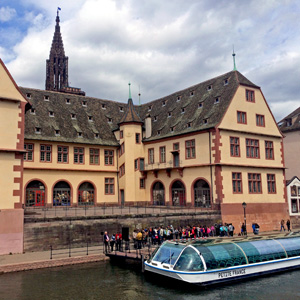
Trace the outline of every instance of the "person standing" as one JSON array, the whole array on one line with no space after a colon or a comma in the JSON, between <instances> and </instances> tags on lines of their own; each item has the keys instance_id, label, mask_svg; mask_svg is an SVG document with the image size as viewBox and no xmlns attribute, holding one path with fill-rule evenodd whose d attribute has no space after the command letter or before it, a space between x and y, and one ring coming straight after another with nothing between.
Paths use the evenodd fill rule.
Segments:
<instances>
[{"instance_id":1,"label":"person standing","mask_svg":"<svg viewBox=\"0 0 300 300\"><path fill-rule=\"evenodd\" d=\"M291 231L290 226L290 220L288 219L286 223L287 229L289 231Z\"/></svg>"},{"instance_id":2,"label":"person standing","mask_svg":"<svg viewBox=\"0 0 300 300\"><path fill-rule=\"evenodd\" d=\"M110 241L111 252L115 251L114 250L115 240L115 234L112 234Z\"/></svg>"},{"instance_id":3,"label":"person standing","mask_svg":"<svg viewBox=\"0 0 300 300\"><path fill-rule=\"evenodd\" d=\"M107 231L105 231L103 239L104 240L105 252L106 253L108 253L109 247L108 248L109 242L109 237Z\"/></svg>"},{"instance_id":4,"label":"person standing","mask_svg":"<svg viewBox=\"0 0 300 300\"><path fill-rule=\"evenodd\" d=\"M116 239L116 251L122 251L122 234L119 232L118 231L115 237Z\"/></svg>"},{"instance_id":5,"label":"person standing","mask_svg":"<svg viewBox=\"0 0 300 300\"><path fill-rule=\"evenodd\" d=\"M281 222L281 226L280 231L282 231L282 228L285 232L284 221L284 219L282 219Z\"/></svg>"},{"instance_id":6,"label":"person standing","mask_svg":"<svg viewBox=\"0 0 300 300\"><path fill-rule=\"evenodd\" d=\"M137 248L140 249L141 249L142 242L142 238L143 236L141 231L139 230L136 237L137 241Z\"/></svg>"}]
</instances>

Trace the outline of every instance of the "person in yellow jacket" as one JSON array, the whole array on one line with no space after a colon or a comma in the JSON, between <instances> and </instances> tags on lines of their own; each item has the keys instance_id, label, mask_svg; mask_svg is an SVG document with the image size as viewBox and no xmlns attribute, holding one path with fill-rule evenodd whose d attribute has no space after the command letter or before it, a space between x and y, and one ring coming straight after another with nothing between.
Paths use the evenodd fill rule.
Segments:
<instances>
[{"instance_id":1,"label":"person in yellow jacket","mask_svg":"<svg viewBox=\"0 0 300 300\"><path fill-rule=\"evenodd\" d=\"M137 234L136 238L138 245L138 249L141 249L142 239L143 235L142 237L142 232L139 230Z\"/></svg>"}]
</instances>

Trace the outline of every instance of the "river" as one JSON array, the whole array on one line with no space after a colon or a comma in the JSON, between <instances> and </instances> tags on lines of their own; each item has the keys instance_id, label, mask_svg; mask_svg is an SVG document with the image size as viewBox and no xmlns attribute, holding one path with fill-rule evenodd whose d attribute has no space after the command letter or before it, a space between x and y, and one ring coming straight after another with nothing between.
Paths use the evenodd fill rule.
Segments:
<instances>
[{"instance_id":1,"label":"river","mask_svg":"<svg viewBox=\"0 0 300 300\"><path fill-rule=\"evenodd\" d=\"M203 299L207 300L232 299L263 299L274 300L281 299L290 300L300 299L300 286L299 282L300 274L299 270L286 272L280 274L243 281L233 284L204 288L186 285L180 286L177 281L169 282L150 278L131 266L129 267L120 267L109 262L97 263L29 271L16 273L4 274L0 275L0 300L75 300L79 299L88 300L100 299L111 300L195 300Z\"/></svg>"}]
</instances>

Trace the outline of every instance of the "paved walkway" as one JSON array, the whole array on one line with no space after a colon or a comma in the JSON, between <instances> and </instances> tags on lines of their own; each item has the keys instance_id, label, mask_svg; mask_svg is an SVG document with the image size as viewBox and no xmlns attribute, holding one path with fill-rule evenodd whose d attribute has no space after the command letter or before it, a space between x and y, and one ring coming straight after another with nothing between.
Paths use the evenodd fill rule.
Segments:
<instances>
[{"instance_id":1,"label":"paved walkway","mask_svg":"<svg viewBox=\"0 0 300 300\"><path fill-rule=\"evenodd\" d=\"M82 248L73 248L71 254L70 258L68 249L58 250L54 251L53 254L52 259L50 259L50 251L28 252L21 254L4 255L0 255L0 274L12 272L22 271L36 269L69 265L92 262L104 261L109 259L103 252L102 247L96 246L98 247L89 247L88 256L86 247ZM286 230L285 232L275 231L270 232L264 232L254 236L252 232L248 234L248 239L254 238L271 236L276 237L286 236L290 234ZM239 238L236 234L233 238ZM223 238L227 240L227 237Z\"/></svg>"}]
</instances>

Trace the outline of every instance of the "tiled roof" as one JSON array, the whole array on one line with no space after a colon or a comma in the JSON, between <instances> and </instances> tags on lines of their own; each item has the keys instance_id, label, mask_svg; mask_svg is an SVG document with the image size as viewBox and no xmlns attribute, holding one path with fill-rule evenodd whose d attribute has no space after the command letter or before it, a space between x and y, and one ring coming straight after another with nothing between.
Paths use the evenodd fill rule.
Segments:
<instances>
[{"instance_id":1,"label":"tiled roof","mask_svg":"<svg viewBox=\"0 0 300 300\"><path fill-rule=\"evenodd\" d=\"M297 109L283 119L278 123L279 125L280 130L284 133L284 132L295 131L300 130L300 107L297 108Z\"/></svg>"},{"instance_id":2,"label":"tiled roof","mask_svg":"<svg viewBox=\"0 0 300 300\"><path fill-rule=\"evenodd\" d=\"M25 139L67 142L117 146L118 144L113 132L119 128L119 124L130 122L142 123L146 116L152 117L152 134L147 141L203 130L214 127L219 123L236 91L240 84L258 88L236 70L225 74L190 87L167 96L147 103L140 106L134 106L130 98L128 104L83 96L49 91L25 88L20 88L25 95L30 93L30 100L33 106L32 110L27 111L25 119ZM36 133L36 128L40 128L40 132Z\"/></svg>"}]
</instances>

